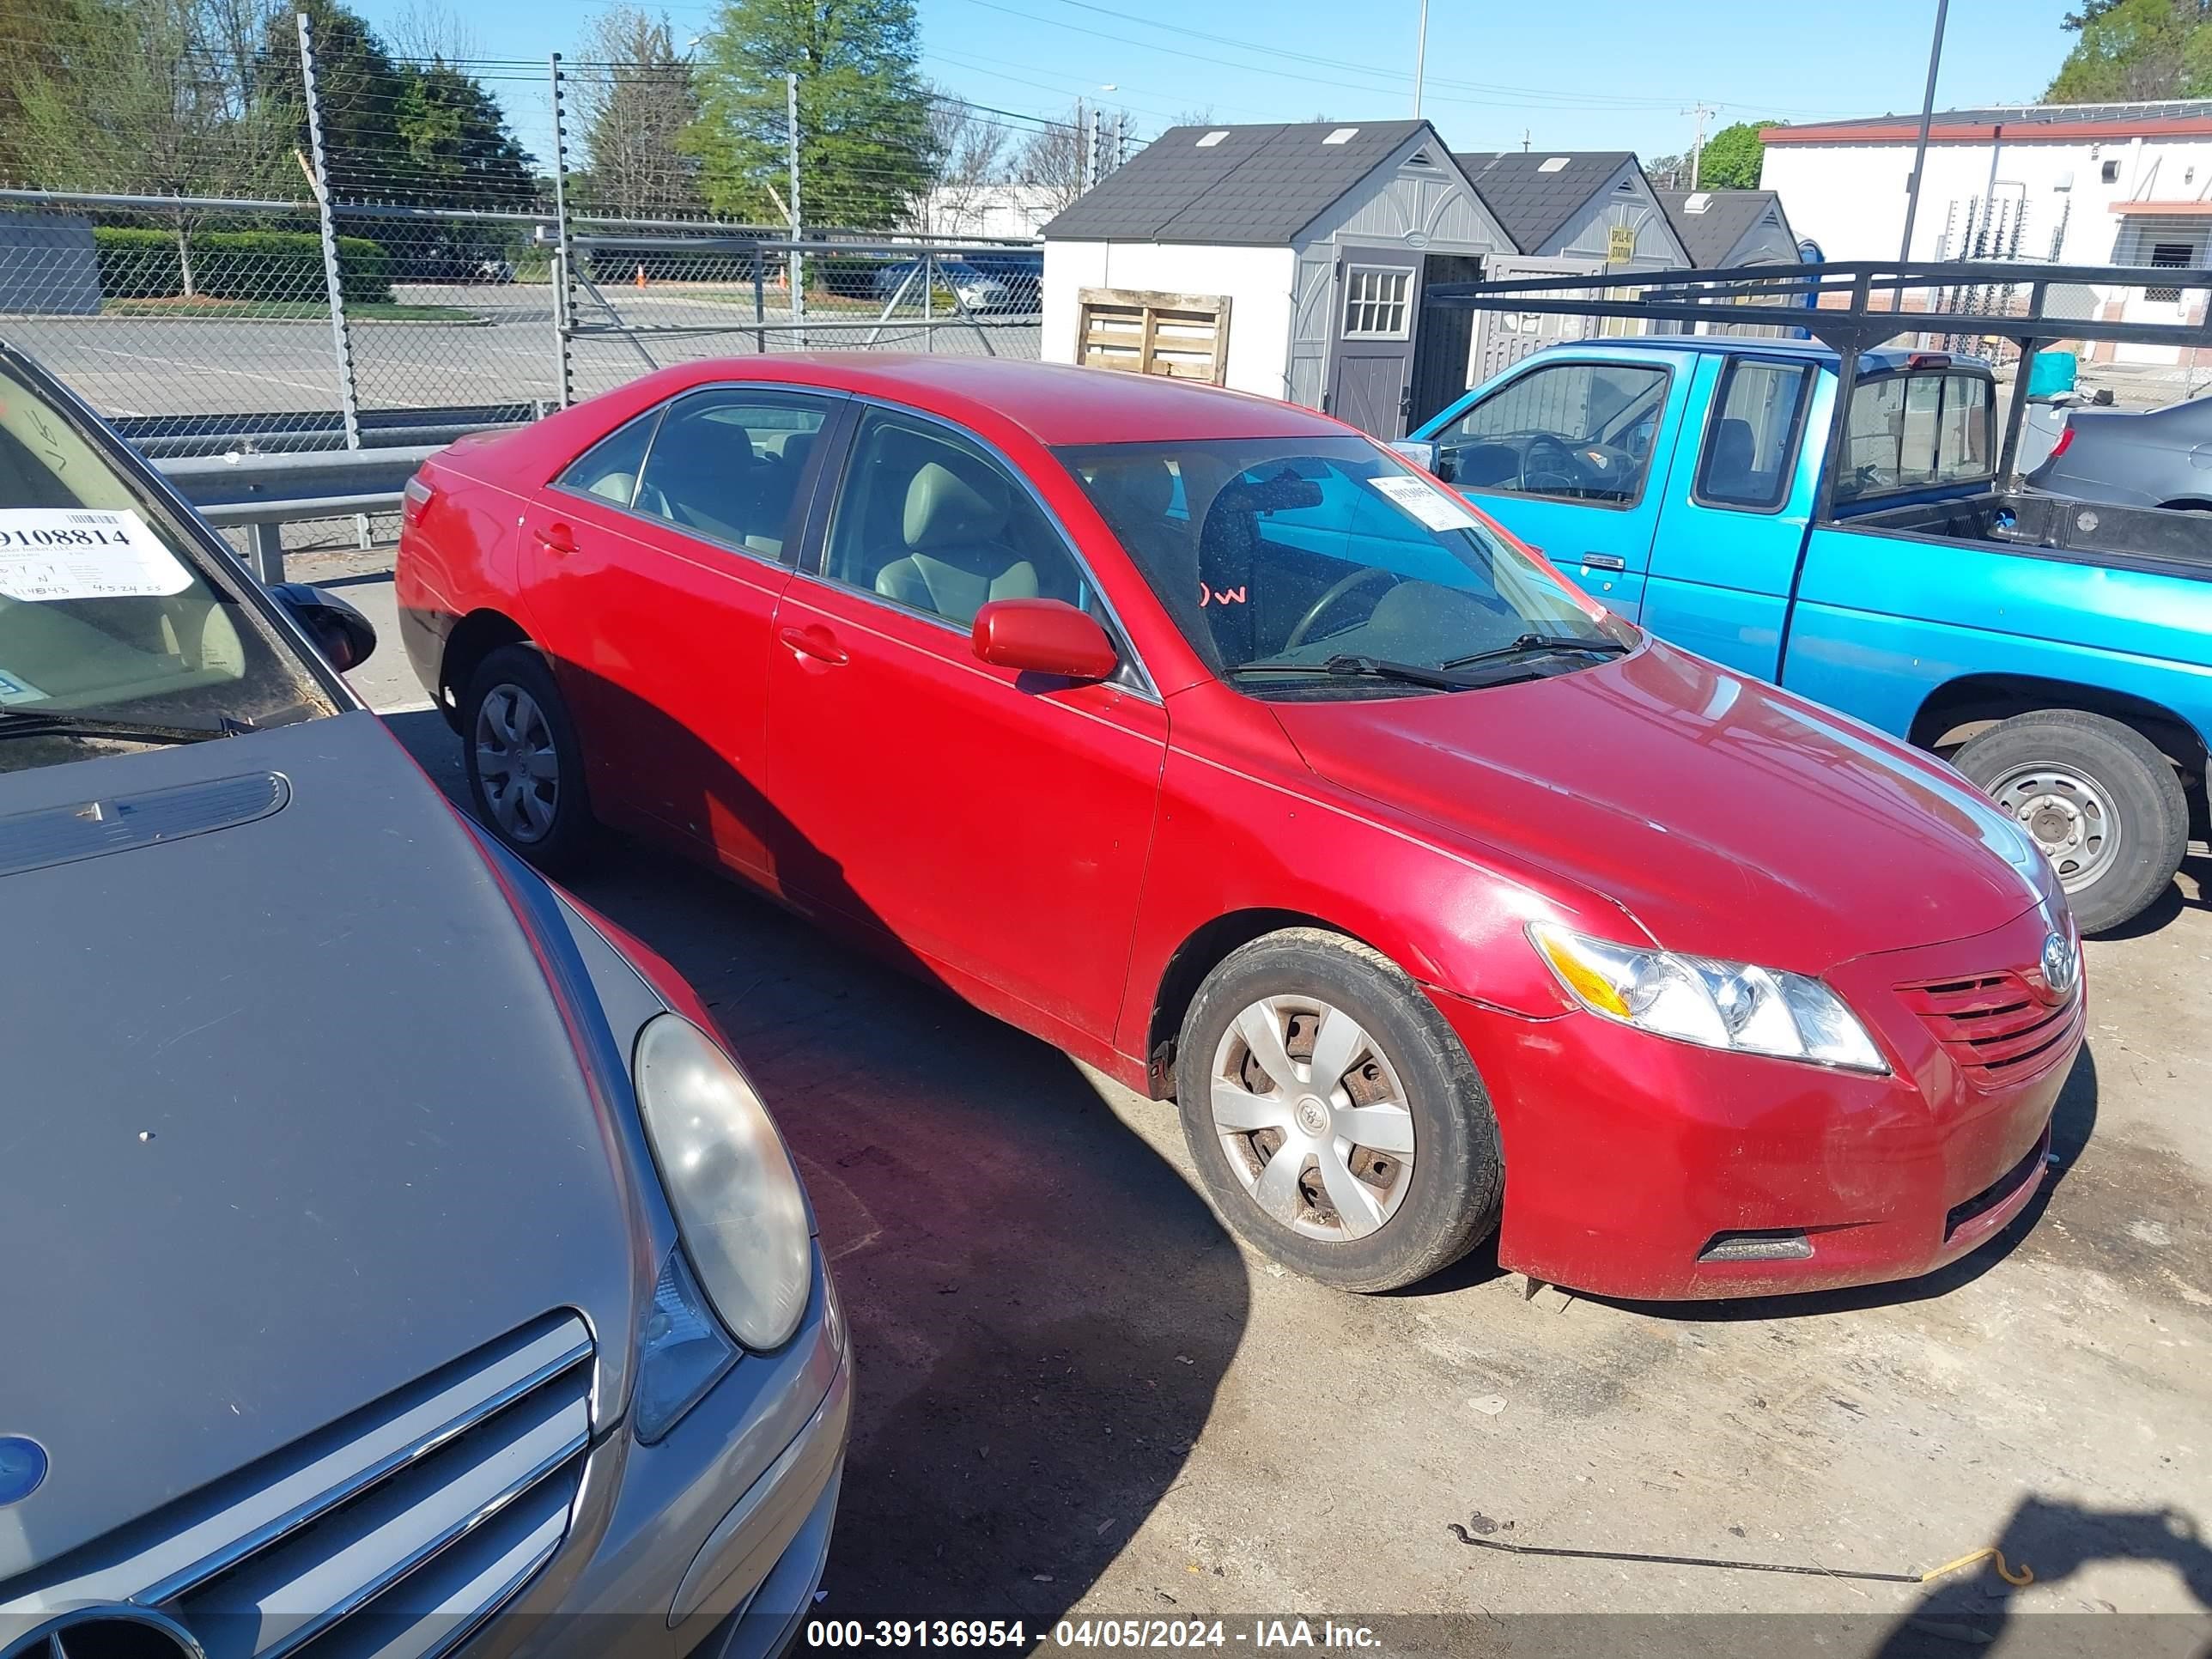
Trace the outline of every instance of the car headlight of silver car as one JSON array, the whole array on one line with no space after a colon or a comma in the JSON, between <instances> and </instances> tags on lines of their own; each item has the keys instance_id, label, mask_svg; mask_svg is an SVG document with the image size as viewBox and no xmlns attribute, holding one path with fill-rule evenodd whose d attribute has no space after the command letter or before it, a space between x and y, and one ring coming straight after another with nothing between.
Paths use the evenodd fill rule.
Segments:
<instances>
[{"instance_id":1,"label":"car headlight of silver car","mask_svg":"<svg viewBox=\"0 0 2212 1659\"><path fill-rule=\"evenodd\" d=\"M807 1207L799 1181L783 1141L748 1079L717 1043L678 1014L663 1013L647 1024L636 1044L632 1072L643 1122L682 1242L701 1288L727 1329L749 1350L771 1351L790 1340L805 1310L811 1285L812 1251Z\"/></svg>"},{"instance_id":2,"label":"car headlight of silver car","mask_svg":"<svg viewBox=\"0 0 2212 1659\"><path fill-rule=\"evenodd\" d=\"M1826 985L1816 978L1744 963L1622 945L1577 933L1552 923L1531 923L1528 936L1561 984L1581 1006L1597 1015L1650 1032L1698 1045L1874 1073L1890 1070L1864 1026Z\"/></svg>"}]
</instances>

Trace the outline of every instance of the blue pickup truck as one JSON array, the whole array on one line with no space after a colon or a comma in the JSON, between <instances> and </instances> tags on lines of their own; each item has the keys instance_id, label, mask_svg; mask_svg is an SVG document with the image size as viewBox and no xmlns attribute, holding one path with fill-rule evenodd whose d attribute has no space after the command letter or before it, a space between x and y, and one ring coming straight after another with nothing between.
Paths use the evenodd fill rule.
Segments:
<instances>
[{"instance_id":1,"label":"blue pickup truck","mask_svg":"<svg viewBox=\"0 0 2212 1659\"><path fill-rule=\"evenodd\" d=\"M1554 344L1519 362L1429 420L1400 446L1623 615L1692 651L1802 693L1948 757L2026 825L2057 866L2085 932L2112 929L2136 916L2166 889L2204 818L2208 741L2212 739L2212 516L2085 503L2000 488L1996 388L1985 363L1944 354L1872 349L1858 356L1843 433L1838 434L1838 354L1810 342L1679 334ZM1838 813L1881 814L1883 801L1838 798Z\"/></svg>"}]
</instances>

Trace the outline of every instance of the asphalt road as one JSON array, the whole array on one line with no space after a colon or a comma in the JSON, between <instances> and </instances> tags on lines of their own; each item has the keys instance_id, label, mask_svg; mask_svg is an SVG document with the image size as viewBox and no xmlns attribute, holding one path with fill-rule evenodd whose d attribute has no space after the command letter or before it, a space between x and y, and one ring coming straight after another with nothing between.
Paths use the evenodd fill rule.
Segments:
<instances>
[{"instance_id":1,"label":"asphalt road","mask_svg":"<svg viewBox=\"0 0 2212 1659\"><path fill-rule=\"evenodd\" d=\"M758 1079L803 1164L854 1325L860 1401L823 1615L1023 1619L1032 1636L1065 1617L1228 1618L1224 1645L1251 1648L1243 1615L1383 1616L1388 1653L1656 1655L2201 1655L2212 1641L2212 862L2200 858L2130 936L2088 945L2093 1036L2061 1103L2046 1192L2001 1238L1930 1280L1857 1292L1753 1304L1650 1307L1539 1294L1480 1255L1411 1293L1359 1299L1322 1290L1240 1253L1196 1193L1172 1108L1138 1097L945 994L863 957L716 875L624 847L578 890L690 975ZM429 773L459 799L459 746L392 647L355 677ZM1814 1567L1813 1574L1512 1555L1461 1543L1452 1522L1487 1541ZM392 636L389 580L358 559L298 561L298 577L336 580ZM1993 1544L2036 1579L2015 1590L1984 1563L1925 1587L1831 1575L1918 1572Z\"/></svg>"},{"instance_id":2,"label":"asphalt road","mask_svg":"<svg viewBox=\"0 0 2212 1659\"><path fill-rule=\"evenodd\" d=\"M0 337L27 351L108 416L149 416L331 410L338 406L334 350L328 321L101 316L0 319ZM558 384L550 286L520 283L504 286L400 285L394 296L405 303L458 307L478 320L467 323L362 320L349 330L358 400L362 408L461 405L555 398ZM756 349L750 290L718 289L719 300L687 286L606 289L607 308L580 301L578 321L692 332L574 341L574 384L582 395L610 388L655 364L749 353ZM864 347L877 332L872 316L817 311L815 319L852 323L803 337L812 349ZM992 325L988 347L1006 356L1036 357L1036 328ZM935 332L936 350L981 352L985 337L974 328L945 327ZM880 343L921 346L919 329L884 328ZM799 335L769 336L770 349L799 349ZM787 309L770 307L769 321L788 321Z\"/></svg>"}]
</instances>

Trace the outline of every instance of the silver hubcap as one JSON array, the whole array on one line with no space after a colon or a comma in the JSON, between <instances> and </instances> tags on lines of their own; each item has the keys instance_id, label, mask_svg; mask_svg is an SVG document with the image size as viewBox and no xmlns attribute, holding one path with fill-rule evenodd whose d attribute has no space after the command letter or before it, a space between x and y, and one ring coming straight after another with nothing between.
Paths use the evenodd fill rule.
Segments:
<instances>
[{"instance_id":1,"label":"silver hubcap","mask_svg":"<svg viewBox=\"0 0 2212 1659\"><path fill-rule=\"evenodd\" d=\"M2118 854L2122 836L2118 819L2105 792L2090 779L2051 768L2020 768L1999 779L1990 792L1999 805L2021 823L2049 860L2068 891L2087 887L2108 869Z\"/></svg>"},{"instance_id":2,"label":"silver hubcap","mask_svg":"<svg viewBox=\"0 0 2212 1659\"><path fill-rule=\"evenodd\" d=\"M552 733L543 711L525 689L504 683L494 688L478 708L473 736L481 797L487 811L503 833L520 843L540 841L552 828L559 795L559 765Z\"/></svg>"},{"instance_id":3,"label":"silver hubcap","mask_svg":"<svg viewBox=\"0 0 2212 1659\"><path fill-rule=\"evenodd\" d=\"M1349 1014L1313 998L1289 996L1256 1001L1237 1016L1217 1047L1210 1075L1212 1118L1231 1167L1259 1207L1279 1224L1315 1238L1341 1243L1372 1234L1396 1212L1411 1182L1415 1150L1413 1116L1404 1088L1382 1048Z\"/></svg>"}]
</instances>

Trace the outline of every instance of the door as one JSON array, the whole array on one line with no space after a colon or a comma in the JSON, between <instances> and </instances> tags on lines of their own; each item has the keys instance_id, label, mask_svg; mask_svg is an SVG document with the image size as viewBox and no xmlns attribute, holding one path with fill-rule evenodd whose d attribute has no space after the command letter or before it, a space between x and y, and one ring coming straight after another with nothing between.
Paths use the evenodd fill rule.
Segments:
<instances>
[{"instance_id":1,"label":"door","mask_svg":"<svg viewBox=\"0 0 2212 1659\"><path fill-rule=\"evenodd\" d=\"M574 463L524 514L525 605L578 722L593 806L605 818L720 860L773 890L775 821L761 792L770 631L820 464L820 438L841 400L746 387L708 387L685 395L619 429Z\"/></svg>"},{"instance_id":2,"label":"door","mask_svg":"<svg viewBox=\"0 0 2212 1659\"><path fill-rule=\"evenodd\" d=\"M1632 356L1563 359L1550 354L1528 362L1430 433L1437 472L1620 615L1637 619L1689 377L1668 357L1639 352Z\"/></svg>"},{"instance_id":3,"label":"door","mask_svg":"<svg viewBox=\"0 0 2212 1659\"><path fill-rule=\"evenodd\" d=\"M1407 430L1422 255L1406 249L1348 247L1340 251L1337 265L1335 329L1327 411L1384 441L1398 438Z\"/></svg>"},{"instance_id":4,"label":"door","mask_svg":"<svg viewBox=\"0 0 2212 1659\"><path fill-rule=\"evenodd\" d=\"M1702 433L1685 434L1680 466L1690 473L1687 487L1674 484L1653 548L1640 621L1671 641L1763 678L1776 679L1788 606L1814 502L1835 380L1807 362L1708 354L1698 362L1688 407L1710 411Z\"/></svg>"},{"instance_id":5,"label":"door","mask_svg":"<svg viewBox=\"0 0 2212 1659\"><path fill-rule=\"evenodd\" d=\"M1430 253L1424 257L1420 280L1424 302L1416 318L1408 425L1421 424L1456 400L1470 387L1468 375L1475 312L1467 307L1435 308L1425 301L1439 284L1480 282L1483 273L1483 261L1480 257Z\"/></svg>"},{"instance_id":6,"label":"door","mask_svg":"<svg viewBox=\"0 0 2212 1659\"><path fill-rule=\"evenodd\" d=\"M1597 331L1598 320L1573 315L1486 309L1476 311L1473 356L1468 372L1468 384L1481 385L1542 348L1563 341L1583 338ZM1486 268L1486 281L1535 280L1552 276L1597 274L1604 268L1601 261L1587 258L1490 258Z\"/></svg>"},{"instance_id":7,"label":"door","mask_svg":"<svg viewBox=\"0 0 2212 1659\"><path fill-rule=\"evenodd\" d=\"M1069 539L1012 466L960 431L925 416L872 407L859 420L817 573L796 576L778 609L769 674L769 777L792 841L783 865L793 896L884 933L969 995L1055 1041L1067 1030L1109 1041L1118 1013L1164 752L1166 712L1133 668L1106 684L1068 684L987 665L973 654L969 628L977 608L992 599L1057 598L1111 618Z\"/></svg>"}]
</instances>

